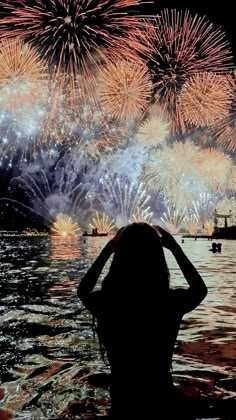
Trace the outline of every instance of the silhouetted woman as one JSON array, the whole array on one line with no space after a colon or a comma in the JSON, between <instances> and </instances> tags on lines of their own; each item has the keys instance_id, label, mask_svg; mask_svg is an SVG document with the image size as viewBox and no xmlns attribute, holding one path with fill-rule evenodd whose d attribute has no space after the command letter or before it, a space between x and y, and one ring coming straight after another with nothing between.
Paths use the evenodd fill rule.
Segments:
<instances>
[{"instance_id":1,"label":"silhouetted woman","mask_svg":"<svg viewBox=\"0 0 236 420\"><path fill-rule=\"evenodd\" d=\"M159 227L152 227L145 223L133 223L119 230L115 237L109 241L81 281L78 288L78 295L87 309L93 314L97 321L97 331L101 346L105 351L111 368L111 411L112 419L123 420L140 419L146 420L157 419L193 419L186 408L185 400L180 397L173 384L171 372L171 365L175 342L183 315L197 307L207 294L207 288L201 277L175 240L171 235ZM169 272L162 247L168 248L174 256L183 274L189 285L188 289L170 289L169 284ZM100 289L93 291L104 266L112 253L114 253L109 272L103 281Z\"/></svg>"}]
</instances>

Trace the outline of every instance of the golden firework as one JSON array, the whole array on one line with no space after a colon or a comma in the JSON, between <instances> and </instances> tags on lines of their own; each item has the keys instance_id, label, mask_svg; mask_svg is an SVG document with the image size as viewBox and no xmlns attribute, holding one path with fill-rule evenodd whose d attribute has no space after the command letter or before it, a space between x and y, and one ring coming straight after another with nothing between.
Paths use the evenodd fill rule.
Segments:
<instances>
[{"instance_id":1,"label":"golden firework","mask_svg":"<svg viewBox=\"0 0 236 420\"><path fill-rule=\"evenodd\" d=\"M145 65L138 62L130 61L119 61L115 63L111 62L105 65L98 73L98 98L101 105L106 112L113 117L119 120L124 121L132 120L140 116L140 115L147 106L151 96L152 88L151 78Z\"/></svg>"},{"instance_id":2,"label":"golden firework","mask_svg":"<svg viewBox=\"0 0 236 420\"><path fill-rule=\"evenodd\" d=\"M179 103L182 115L185 121L190 124L203 127L204 126L208 126L225 117L228 113L232 97L232 91L227 77L223 75L215 74L211 72L202 72L204 73L199 73L193 76L184 84L179 96Z\"/></svg>"},{"instance_id":3,"label":"golden firework","mask_svg":"<svg viewBox=\"0 0 236 420\"><path fill-rule=\"evenodd\" d=\"M100 214L97 212L96 211L96 215L93 219L92 223L89 224L89 226L93 229L97 229L98 233L108 233L115 227L114 220L113 218L112 220L104 213Z\"/></svg>"},{"instance_id":4,"label":"golden firework","mask_svg":"<svg viewBox=\"0 0 236 420\"><path fill-rule=\"evenodd\" d=\"M217 143L221 145L234 152L236 151L236 69L228 76L228 80L232 89L233 94L233 98L231 104L229 112L226 117L215 124L212 128L216 138Z\"/></svg>"},{"instance_id":5,"label":"golden firework","mask_svg":"<svg viewBox=\"0 0 236 420\"><path fill-rule=\"evenodd\" d=\"M44 60L42 60L36 50L21 40L17 39L7 40L1 41L0 46L0 106L3 110L15 113L18 110L22 108L22 106L29 107L41 102L45 96L45 87L47 87L47 67Z\"/></svg>"},{"instance_id":6,"label":"golden firework","mask_svg":"<svg viewBox=\"0 0 236 420\"><path fill-rule=\"evenodd\" d=\"M71 217L67 215L62 214L58 214L52 228L51 227L51 231L58 235L65 237L69 236L73 236L77 234L80 230L80 228L77 223L78 222L73 222Z\"/></svg>"}]
</instances>

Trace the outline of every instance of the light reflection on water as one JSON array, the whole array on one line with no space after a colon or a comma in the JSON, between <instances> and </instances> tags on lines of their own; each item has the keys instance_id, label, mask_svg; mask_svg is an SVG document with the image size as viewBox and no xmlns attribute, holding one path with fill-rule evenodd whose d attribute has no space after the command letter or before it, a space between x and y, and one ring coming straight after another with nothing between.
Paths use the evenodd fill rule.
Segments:
<instances>
[{"instance_id":1,"label":"light reflection on water","mask_svg":"<svg viewBox=\"0 0 236 420\"><path fill-rule=\"evenodd\" d=\"M23 237L21 238L1 238L0 256L1 260L0 289L1 336L0 338L2 385L0 392L3 396L2 404L4 412L16 418L51 419L59 417L70 401L76 399L84 402L81 412L87 410L85 403L89 398L94 405L94 412L97 406L101 413L106 413L108 392L100 387L91 387L88 379L91 373L108 372L100 357L98 346L94 341L91 326L91 318L78 299L76 293L78 282L109 238L97 238ZM213 254L209 251L212 243L205 240L197 240L186 239L181 246L204 278L208 287L208 295L200 306L185 317L178 339L173 366L176 382L183 385L198 384L190 389L192 393L209 395L214 399L229 399L236 396L236 370L235 366L236 344L236 266L235 261L236 241L222 241L222 253ZM166 255L171 275L171 286L186 284L172 255L166 250Z\"/></svg>"}]
</instances>

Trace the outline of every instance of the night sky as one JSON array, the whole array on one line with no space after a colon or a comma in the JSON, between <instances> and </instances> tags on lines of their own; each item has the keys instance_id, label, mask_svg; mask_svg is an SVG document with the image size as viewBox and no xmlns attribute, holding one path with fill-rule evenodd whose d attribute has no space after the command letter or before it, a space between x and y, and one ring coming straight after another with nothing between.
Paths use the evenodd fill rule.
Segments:
<instances>
[{"instance_id":1,"label":"night sky","mask_svg":"<svg viewBox=\"0 0 236 420\"><path fill-rule=\"evenodd\" d=\"M235 20L235 15L229 2L196 1L194 2L189 0L184 1L178 0L173 1L167 0L155 0L150 4L142 5L140 8L140 14L155 14L166 8L171 8L179 10L183 10L187 9L194 14L196 13L200 16L206 16L207 20L213 24L215 28L221 28L221 30L225 32L226 38L230 43L234 59L234 64L236 61L236 53ZM0 168L0 197L6 197L7 193L8 183L12 176L17 175L19 170L16 157L14 160L12 168L4 167ZM8 219L11 220L10 212ZM0 229L4 227L0 224ZM2 11L0 7L0 12Z\"/></svg>"}]
</instances>

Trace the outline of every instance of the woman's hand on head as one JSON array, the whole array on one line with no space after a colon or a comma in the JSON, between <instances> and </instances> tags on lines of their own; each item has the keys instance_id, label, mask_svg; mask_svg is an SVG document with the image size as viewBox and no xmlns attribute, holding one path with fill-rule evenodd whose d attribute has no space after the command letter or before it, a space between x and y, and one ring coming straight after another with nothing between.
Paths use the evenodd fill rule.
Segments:
<instances>
[{"instance_id":1,"label":"woman's hand on head","mask_svg":"<svg viewBox=\"0 0 236 420\"><path fill-rule=\"evenodd\" d=\"M115 235L106 245L106 246L109 250L111 254L115 252L116 252L117 248L118 245L121 237L126 227L123 227L119 229Z\"/></svg>"},{"instance_id":2,"label":"woman's hand on head","mask_svg":"<svg viewBox=\"0 0 236 420\"><path fill-rule=\"evenodd\" d=\"M180 246L178 244L172 235L170 233L159 226L157 225L156 225L152 227L156 230L161 242L162 246L168 249L173 252L174 251Z\"/></svg>"}]
</instances>

